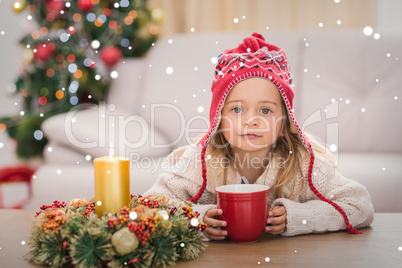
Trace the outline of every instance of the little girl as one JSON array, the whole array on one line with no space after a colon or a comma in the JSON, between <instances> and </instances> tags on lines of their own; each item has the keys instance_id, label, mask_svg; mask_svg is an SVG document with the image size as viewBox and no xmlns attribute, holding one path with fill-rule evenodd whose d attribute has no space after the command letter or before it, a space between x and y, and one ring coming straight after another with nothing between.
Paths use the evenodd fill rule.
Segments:
<instances>
[{"instance_id":1,"label":"little girl","mask_svg":"<svg viewBox=\"0 0 402 268\"><path fill-rule=\"evenodd\" d=\"M155 184L145 195L164 195L173 201L188 200L196 203L193 208L200 213L200 218L209 226L204 234L208 239L219 240L226 238L227 231L220 228L226 226L226 222L217 218L223 211L216 209L216 199L215 188L220 185L247 183L262 184L270 187L269 200L270 208L266 232L285 236L341 230L345 229L352 233L361 233L354 228L366 227L372 223L374 211L367 190L361 185L342 176L336 168L329 154L322 145L302 132L293 114L293 103L294 93L291 87L292 79L284 50L266 42L260 34L255 33L236 48L224 51L219 57L212 86L212 98L210 110L210 126L208 132L198 141L197 146L191 145L180 148L172 152L168 157L170 165L160 176Z\"/></svg>"}]
</instances>

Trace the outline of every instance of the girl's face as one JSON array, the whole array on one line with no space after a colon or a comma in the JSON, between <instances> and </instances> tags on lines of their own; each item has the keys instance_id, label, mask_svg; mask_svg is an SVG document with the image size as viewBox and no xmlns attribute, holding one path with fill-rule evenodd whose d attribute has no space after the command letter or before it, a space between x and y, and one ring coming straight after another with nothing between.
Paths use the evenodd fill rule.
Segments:
<instances>
[{"instance_id":1,"label":"girl's face","mask_svg":"<svg viewBox=\"0 0 402 268\"><path fill-rule=\"evenodd\" d=\"M226 140L232 145L234 150L239 150L249 152L263 151L267 152L269 146L275 142L280 134L282 123L284 116L282 110L282 99L278 90L274 84L266 79L254 77L238 83L231 91L227 97L222 111L221 126L220 130L223 134Z\"/></svg>"}]
</instances>

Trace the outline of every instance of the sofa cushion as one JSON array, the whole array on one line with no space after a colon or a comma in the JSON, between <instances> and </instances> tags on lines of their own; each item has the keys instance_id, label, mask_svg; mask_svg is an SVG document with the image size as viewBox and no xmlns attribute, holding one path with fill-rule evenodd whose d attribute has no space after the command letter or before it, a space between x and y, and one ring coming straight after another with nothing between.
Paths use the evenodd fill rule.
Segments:
<instances>
[{"instance_id":1,"label":"sofa cushion","mask_svg":"<svg viewBox=\"0 0 402 268\"><path fill-rule=\"evenodd\" d=\"M123 58L121 62L113 70L117 72L117 76L114 80L113 78L108 94L106 103L116 105L117 109L125 111L130 114L138 114L140 107L139 103L140 101L139 95L142 89L142 83L143 79L142 76L144 69L144 59L132 58Z\"/></svg>"},{"instance_id":2,"label":"sofa cushion","mask_svg":"<svg viewBox=\"0 0 402 268\"><path fill-rule=\"evenodd\" d=\"M86 155L82 152L74 149L73 147L67 146L52 140L48 143L44 149L43 153L44 159L46 164L52 164L61 166L66 165L91 165L93 160L91 155Z\"/></svg>"},{"instance_id":3,"label":"sofa cushion","mask_svg":"<svg viewBox=\"0 0 402 268\"><path fill-rule=\"evenodd\" d=\"M400 192L402 188L402 166L399 164L402 163L402 153L339 153L339 168L342 174L346 177L355 180L365 186L369 192L376 212L402 212L402 196Z\"/></svg>"},{"instance_id":4,"label":"sofa cushion","mask_svg":"<svg viewBox=\"0 0 402 268\"><path fill-rule=\"evenodd\" d=\"M165 147L159 148L157 144L166 144L167 142L164 134L156 129L141 117L116 108L114 104L106 105L103 104L98 106L93 106L86 109L71 112L54 116L46 120L42 125L42 130L51 143L58 143L84 155L90 155L94 157L109 155L109 148L111 143L115 148L114 153L123 156L130 157L131 154L138 154L142 157L153 157L166 155L171 151L171 147Z\"/></svg>"}]
</instances>

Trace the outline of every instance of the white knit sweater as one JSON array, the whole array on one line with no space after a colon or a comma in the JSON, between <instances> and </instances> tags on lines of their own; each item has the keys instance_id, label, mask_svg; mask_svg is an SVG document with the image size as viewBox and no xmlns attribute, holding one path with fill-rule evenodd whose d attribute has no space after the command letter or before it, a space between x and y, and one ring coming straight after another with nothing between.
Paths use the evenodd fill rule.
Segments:
<instances>
[{"instance_id":1,"label":"white knit sweater","mask_svg":"<svg viewBox=\"0 0 402 268\"><path fill-rule=\"evenodd\" d=\"M318 233L345 229L346 225L342 216L332 205L318 199L308 186L307 177L310 158L306 153L303 163L303 176L299 174L296 179L298 183L295 191L304 184L301 194L294 200L283 198L277 198L272 190L269 194L269 201L270 207L283 205L286 209L287 215L287 222L286 231L281 235L290 236L311 233ZM368 191L360 184L344 177L334 168L316 154L313 172L313 184L322 195L338 204L345 212L354 228L368 227L374 219L374 211ZM144 195L163 195L170 198L171 202L178 202L191 198L197 194L202 184L202 177L199 171L201 150L192 146L186 146L173 151L168 157L168 166L155 183ZM210 208L216 208L216 200L215 187L223 185L223 178L216 178L215 185L208 184L202 196L194 206L194 210L200 213L199 219L202 221L205 214ZM271 187L274 183L276 171L274 167L268 167L254 184L263 184ZM229 171L228 176L233 183L241 184L241 175L234 171ZM289 196L291 192L291 182L282 189L285 197Z\"/></svg>"}]
</instances>

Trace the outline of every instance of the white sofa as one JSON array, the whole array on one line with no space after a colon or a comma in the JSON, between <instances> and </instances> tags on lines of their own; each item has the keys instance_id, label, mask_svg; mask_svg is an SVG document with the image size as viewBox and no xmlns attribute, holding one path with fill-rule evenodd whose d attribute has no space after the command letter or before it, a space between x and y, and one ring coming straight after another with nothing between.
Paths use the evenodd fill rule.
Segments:
<instances>
[{"instance_id":1,"label":"white sofa","mask_svg":"<svg viewBox=\"0 0 402 268\"><path fill-rule=\"evenodd\" d=\"M94 174L92 161L95 157L108 155L108 145L112 142L119 155L124 155L131 158L131 194L143 193L154 183L160 172L161 161L173 149L189 143L191 139L207 130L211 83L213 78L215 57L225 49L237 46L249 33L213 33L203 34L191 33L160 39L151 50L146 58L139 60L127 59L117 67L118 77L113 84L106 103L53 117L44 122L42 129L49 141L44 153L46 162L36 173L33 183L33 198L27 208L35 209L56 199L66 201L76 197L94 197ZM402 36L382 34L379 40L363 35L361 30L332 32L327 31L275 33L263 32L266 40L284 49L287 53L294 78L295 104L295 115L300 125L332 146L336 163L345 175L365 185L370 192L376 212L402 212L402 141L401 137L402 125Z\"/></svg>"}]
</instances>

